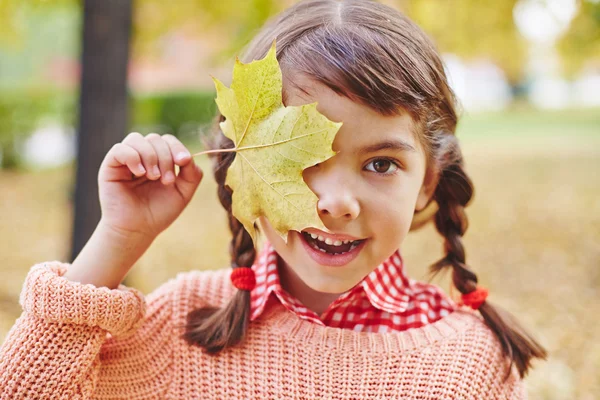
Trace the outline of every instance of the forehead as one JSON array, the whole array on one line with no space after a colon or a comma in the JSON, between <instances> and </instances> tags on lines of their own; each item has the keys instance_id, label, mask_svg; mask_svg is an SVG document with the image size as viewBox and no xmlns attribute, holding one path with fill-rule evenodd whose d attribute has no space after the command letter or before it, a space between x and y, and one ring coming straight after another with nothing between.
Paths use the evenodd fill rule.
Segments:
<instances>
[{"instance_id":1,"label":"forehead","mask_svg":"<svg viewBox=\"0 0 600 400\"><path fill-rule=\"evenodd\" d=\"M318 111L334 122L342 122L343 124L335 139L333 147L336 151L349 146L361 146L370 145L384 140L401 139L416 148L420 147L414 133L416 128L414 122L408 113L386 116L379 113L365 105L338 94L329 88L303 75L295 75L291 78L284 74L283 85L283 101L286 106L296 106L316 102Z\"/></svg>"}]
</instances>

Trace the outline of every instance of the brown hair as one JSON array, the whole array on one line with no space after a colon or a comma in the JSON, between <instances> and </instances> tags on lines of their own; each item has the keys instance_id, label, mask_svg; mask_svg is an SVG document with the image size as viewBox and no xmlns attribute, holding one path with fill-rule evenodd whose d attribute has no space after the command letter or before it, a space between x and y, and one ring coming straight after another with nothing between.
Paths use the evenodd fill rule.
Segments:
<instances>
[{"instance_id":1,"label":"brown hair","mask_svg":"<svg viewBox=\"0 0 600 400\"><path fill-rule=\"evenodd\" d=\"M476 289L477 277L466 264L462 238L468 224L464 209L473 195L473 185L463 168L461 151L454 132L457 124L456 101L447 81L442 62L432 42L409 18L394 9L371 1L357 0L307 0L296 4L268 22L249 45L242 61L246 62L264 57L275 38L277 43L277 56L283 72L306 74L337 93L371 108L385 116L408 112L417 127L417 136L426 152L429 166L441 175L432 199L439 206L434 218L436 228L445 239L445 256L430 267L433 274L448 268L452 268L452 281L463 295ZM211 355L243 340L249 321L250 296L248 291L239 290L225 308L206 307L190 313L184 337L189 343L201 346ZM522 377L526 374L533 357L545 358L546 351L505 312L485 301L479 309L485 321L498 338L504 353L511 361L508 372L514 363ZM233 237L230 249L233 268L252 265L256 256L251 237L231 213L231 191L224 185L226 173L234 158L234 153L216 153L214 170L220 201L229 214L229 222ZM231 148L234 144L218 131L214 148Z\"/></svg>"}]
</instances>

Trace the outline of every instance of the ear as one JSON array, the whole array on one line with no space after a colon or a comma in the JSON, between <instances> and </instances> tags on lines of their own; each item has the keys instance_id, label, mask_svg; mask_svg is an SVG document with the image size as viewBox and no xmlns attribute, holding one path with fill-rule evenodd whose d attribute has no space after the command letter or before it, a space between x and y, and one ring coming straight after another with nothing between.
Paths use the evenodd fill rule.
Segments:
<instances>
[{"instance_id":1,"label":"ear","mask_svg":"<svg viewBox=\"0 0 600 400\"><path fill-rule=\"evenodd\" d=\"M439 182L440 177L440 173L438 168L431 167L427 169L422 186L421 187L417 199L415 207L416 212L422 211L430 202L430 201L433 196Z\"/></svg>"}]
</instances>

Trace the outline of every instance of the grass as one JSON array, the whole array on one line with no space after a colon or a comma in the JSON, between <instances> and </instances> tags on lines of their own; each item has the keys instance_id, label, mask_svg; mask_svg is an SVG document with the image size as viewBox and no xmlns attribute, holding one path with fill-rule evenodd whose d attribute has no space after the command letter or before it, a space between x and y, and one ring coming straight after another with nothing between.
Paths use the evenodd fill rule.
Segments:
<instances>
[{"instance_id":1,"label":"grass","mask_svg":"<svg viewBox=\"0 0 600 400\"><path fill-rule=\"evenodd\" d=\"M599 136L600 114L597 109L563 110L550 112L536 111L526 108L518 108L509 112L493 112L473 114L465 113L459 124L459 135L463 138L470 140L485 139L502 139L508 137L525 137L542 139L550 137L590 137Z\"/></svg>"},{"instance_id":2,"label":"grass","mask_svg":"<svg viewBox=\"0 0 600 400\"><path fill-rule=\"evenodd\" d=\"M549 113L521 112L466 116L459 128L467 169L475 184L476 195L467 209L471 224L465 238L468 264L476 271L481 283L491 290L490 300L508 309L530 328L551 353L548 362L535 362L536 367L527 379L530 399L600 399L600 325L593 316L600 314L600 200L600 119L598 110ZM32 264L47 260L67 260L72 214L70 199L73 171L71 166L43 172L0 173L0 306L0 341L21 312L17 300L25 275ZM173 225L158 239L128 275L129 283L147 293L180 271L227 266L228 235L225 214L218 203L209 165L204 162L205 179L190 205ZM409 274L418 279L426 279L427 266L442 255L441 239L430 224L410 235L402 247ZM447 276L437 282L449 293Z\"/></svg>"}]
</instances>

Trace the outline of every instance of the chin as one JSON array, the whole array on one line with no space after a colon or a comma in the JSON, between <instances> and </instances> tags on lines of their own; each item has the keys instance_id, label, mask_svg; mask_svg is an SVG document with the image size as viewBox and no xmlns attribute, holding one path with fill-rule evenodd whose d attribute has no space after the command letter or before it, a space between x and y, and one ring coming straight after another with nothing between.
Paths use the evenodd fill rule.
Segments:
<instances>
[{"instance_id":1,"label":"chin","mask_svg":"<svg viewBox=\"0 0 600 400\"><path fill-rule=\"evenodd\" d=\"M301 277L305 284L313 290L318 292L332 294L340 294L344 293L356 285L356 283L352 284L348 284L348 282L336 282L330 281L326 278L322 277L316 281L313 281L313 279L306 279L306 280ZM313 275L310 277L314 278L317 277Z\"/></svg>"}]
</instances>

